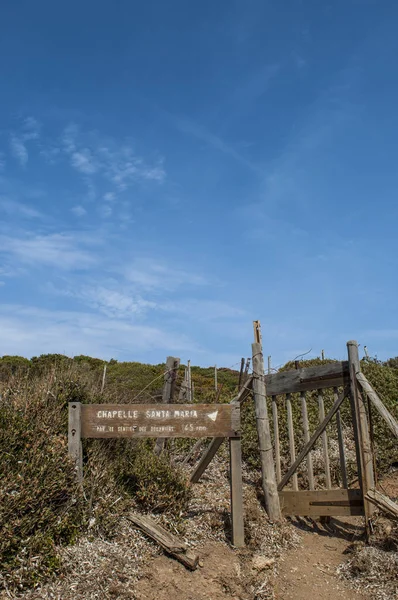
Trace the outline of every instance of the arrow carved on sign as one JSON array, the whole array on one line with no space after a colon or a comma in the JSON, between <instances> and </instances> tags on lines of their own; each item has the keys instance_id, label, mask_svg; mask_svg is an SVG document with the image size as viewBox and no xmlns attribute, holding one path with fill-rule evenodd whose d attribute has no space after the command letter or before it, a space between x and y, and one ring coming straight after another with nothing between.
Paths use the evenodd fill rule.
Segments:
<instances>
[{"instance_id":1,"label":"arrow carved on sign","mask_svg":"<svg viewBox=\"0 0 398 600\"><path fill-rule=\"evenodd\" d=\"M218 409L217 411L210 413L208 413L208 417L213 421L215 422L217 418L218 413Z\"/></svg>"}]
</instances>

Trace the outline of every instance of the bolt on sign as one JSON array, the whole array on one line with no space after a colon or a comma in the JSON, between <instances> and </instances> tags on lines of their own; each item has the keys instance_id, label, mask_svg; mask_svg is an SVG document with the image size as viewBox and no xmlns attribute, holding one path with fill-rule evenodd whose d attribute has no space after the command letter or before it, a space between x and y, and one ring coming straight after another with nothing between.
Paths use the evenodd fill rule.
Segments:
<instances>
[{"instance_id":1,"label":"bolt on sign","mask_svg":"<svg viewBox=\"0 0 398 600\"><path fill-rule=\"evenodd\" d=\"M241 445L240 404L134 404L130 405L110 404L83 404L76 402L70 402L69 410L68 450L76 465L77 476L79 481L83 480L82 438L171 438L175 437L186 438L229 438L230 452L230 472L233 542L235 546L244 546L242 484L241 459Z\"/></svg>"}]
</instances>

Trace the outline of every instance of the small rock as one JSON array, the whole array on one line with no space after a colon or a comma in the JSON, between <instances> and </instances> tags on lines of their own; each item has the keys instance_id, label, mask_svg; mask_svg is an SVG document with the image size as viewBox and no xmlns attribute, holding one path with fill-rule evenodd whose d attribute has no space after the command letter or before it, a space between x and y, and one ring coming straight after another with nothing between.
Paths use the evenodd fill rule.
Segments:
<instances>
[{"instance_id":1,"label":"small rock","mask_svg":"<svg viewBox=\"0 0 398 600\"><path fill-rule=\"evenodd\" d=\"M198 566L201 568L205 567L204 566L204 562L201 560L198 561Z\"/></svg>"},{"instance_id":2,"label":"small rock","mask_svg":"<svg viewBox=\"0 0 398 600\"><path fill-rule=\"evenodd\" d=\"M269 558L262 556L258 555L253 557L252 563L252 567L257 570L260 571L269 568L275 563L275 559L273 558Z\"/></svg>"}]
</instances>

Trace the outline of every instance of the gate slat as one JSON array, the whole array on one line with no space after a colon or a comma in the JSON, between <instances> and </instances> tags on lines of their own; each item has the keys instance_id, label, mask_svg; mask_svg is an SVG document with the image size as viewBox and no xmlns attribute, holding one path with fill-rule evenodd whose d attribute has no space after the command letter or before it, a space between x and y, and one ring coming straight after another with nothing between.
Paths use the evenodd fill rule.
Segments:
<instances>
[{"instance_id":1,"label":"gate slat","mask_svg":"<svg viewBox=\"0 0 398 600\"><path fill-rule=\"evenodd\" d=\"M272 410L273 418L274 440L275 457L276 469L276 475L277 483L279 483L281 479L281 467L280 446L279 431L278 414L277 397L272 395Z\"/></svg>"},{"instance_id":2,"label":"gate slat","mask_svg":"<svg viewBox=\"0 0 398 600\"><path fill-rule=\"evenodd\" d=\"M287 419L288 423L288 431L289 445L291 466L295 462L296 456L295 449L294 434L294 430L292 412L291 399L291 395L289 392L286 396ZM298 491L298 480L297 473L294 473L292 477L292 483L294 491Z\"/></svg>"},{"instance_id":3,"label":"gate slat","mask_svg":"<svg viewBox=\"0 0 398 600\"><path fill-rule=\"evenodd\" d=\"M308 418L308 413L307 409L306 396L305 392L301 392L300 396L301 400L302 416L303 423L304 441L306 445L309 442L310 436ZM314 482L313 464L311 450L307 455L306 461L307 463L307 470L309 485L309 489L313 491L315 487Z\"/></svg>"},{"instance_id":4,"label":"gate slat","mask_svg":"<svg viewBox=\"0 0 398 600\"><path fill-rule=\"evenodd\" d=\"M336 419L338 438L339 451L340 465L342 479L342 483L344 488L348 488L348 481L346 464L345 451L344 441L342 427L341 414L339 409L336 414ZM338 389L336 386L333 390L334 396L334 401L336 402L338 395Z\"/></svg>"},{"instance_id":5,"label":"gate slat","mask_svg":"<svg viewBox=\"0 0 398 600\"><path fill-rule=\"evenodd\" d=\"M325 470L326 486L330 490L332 487L330 471L330 465L328 447L328 438L326 428L322 434L322 440L324 459ZM322 390L318 390L318 395L319 417L319 422L322 423L325 418L324 401L323 394Z\"/></svg>"}]
</instances>

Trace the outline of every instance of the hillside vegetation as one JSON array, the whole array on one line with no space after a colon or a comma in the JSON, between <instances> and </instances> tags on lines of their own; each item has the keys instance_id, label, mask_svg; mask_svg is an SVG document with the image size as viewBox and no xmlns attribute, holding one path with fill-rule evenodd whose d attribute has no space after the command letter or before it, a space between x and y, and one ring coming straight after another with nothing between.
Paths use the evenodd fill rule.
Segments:
<instances>
[{"instance_id":1,"label":"hillside vegetation","mask_svg":"<svg viewBox=\"0 0 398 600\"><path fill-rule=\"evenodd\" d=\"M59 570L58 545L72 544L83 534L112 538L115 520L131 506L144 511L160 511L178 520L189 502L191 491L181 471L173 465L168 454L158 458L152 452L153 440L85 440L84 445L84 467L85 475L83 489L77 486L67 451L67 402L155 402L160 400L163 382L164 364L154 365L112 361L107 362L106 385L101 394L104 361L80 355L72 359L61 355L47 355L30 359L6 356L0 359L0 568L0 588L17 591L35 585ZM395 363L385 364L367 359L362 364L363 370L390 410L398 417L398 370ZM393 439L379 418L374 416L374 427L378 469L381 474L394 462L398 462L398 453ZM249 467L258 468L258 456L253 405L249 400L243 411L243 445L244 459ZM216 396L213 369L192 367L196 402L214 402ZM219 402L229 402L238 388L238 372L221 368L218 372L218 383L223 385ZM177 439L171 446L171 452L185 452L192 442ZM298 403L293 403L298 444L300 443L301 419ZM316 402L309 402L311 428L315 427L318 421ZM287 464L287 439L281 424L283 462ZM348 406L341 411L344 423L349 433L350 414ZM281 423L285 418L282 400L280 404ZM325 395L326 411L332 399ZM306 366L320 361L307 361L300 364ZM181 383L183 368L181 368L177 385ZM319 484L323 480L319 464ZM305 484L304 471L300 480Z\"/></svg>"}]
</instances>

